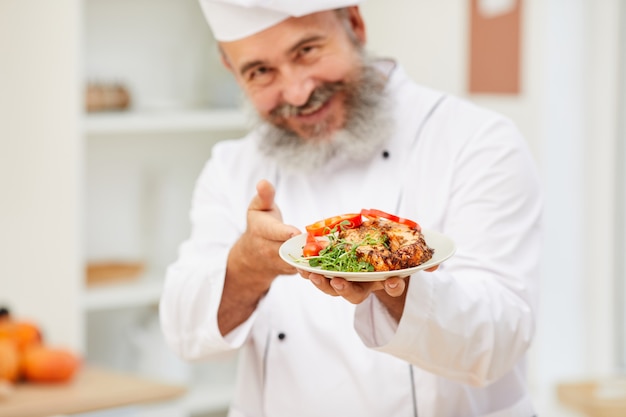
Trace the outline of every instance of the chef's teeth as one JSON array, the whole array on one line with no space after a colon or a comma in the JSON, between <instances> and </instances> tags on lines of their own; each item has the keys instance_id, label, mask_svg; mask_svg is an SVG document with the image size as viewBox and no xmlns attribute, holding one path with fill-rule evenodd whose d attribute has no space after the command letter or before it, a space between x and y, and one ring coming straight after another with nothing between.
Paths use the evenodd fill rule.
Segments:
<instances>
[{"instance_id":1,"label":"chef's teeth","mask_svg":"<svg viewBox=\"0 0 626 417\"><path fill-rule=\"evenodd\" d=\"M307 115L311 114L315 112L321 108L323 104L321 101L318 101L306 108L301 110L300 113L302 115Z\"/></svg>"}]
</instances>

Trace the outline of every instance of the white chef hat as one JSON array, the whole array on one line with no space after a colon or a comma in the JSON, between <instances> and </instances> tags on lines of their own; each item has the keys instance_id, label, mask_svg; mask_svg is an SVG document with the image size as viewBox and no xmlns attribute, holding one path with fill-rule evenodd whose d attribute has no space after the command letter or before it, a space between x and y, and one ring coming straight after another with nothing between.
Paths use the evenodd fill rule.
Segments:
<instances>
[{"instance_id":1,"label":"white chef hat","mask_svg":"<svg viewBox=\"0 0 626 417\"><path fill-rule=\"evenodd\" d=\"M219 41L232 41L249 36L268 28L290 17L298 17L317 12L355 5L360 3L364 0L199 0L204 14L212 30L214 37Z\"/></svg>"}]
</instances>

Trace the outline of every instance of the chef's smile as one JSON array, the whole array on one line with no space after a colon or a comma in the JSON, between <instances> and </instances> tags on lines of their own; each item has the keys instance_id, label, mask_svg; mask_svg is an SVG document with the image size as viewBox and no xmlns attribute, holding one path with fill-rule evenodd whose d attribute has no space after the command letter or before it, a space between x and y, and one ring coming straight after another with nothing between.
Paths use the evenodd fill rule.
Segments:
<instances>
[{"instance_id":1,"label":"chef's smile","mask_svg":"<svg viewBox=\"0 0 626 417\"><path fill-rule=\"evenodd\" d=\"M270 114L269 120L275 124L291 130L298 134L304 138L309 138L313 136L320 137L326 137L338 129L342 128L345 123L345 119L344 98L345 94L334 87L324 86L315 90L305 105L301 106L293 106L289 104L283 104L274 109Z\"/></svg>"}]
</instances>

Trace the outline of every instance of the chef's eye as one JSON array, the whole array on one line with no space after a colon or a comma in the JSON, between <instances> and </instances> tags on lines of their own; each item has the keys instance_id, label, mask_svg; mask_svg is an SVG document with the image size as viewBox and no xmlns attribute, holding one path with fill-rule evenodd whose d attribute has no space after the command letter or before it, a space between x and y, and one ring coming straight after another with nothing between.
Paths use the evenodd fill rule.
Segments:
<instances>
[{"instance_id":1,"label":"chef's eye","mask_svg":"<svg viewBox=\"0 0 626 417\"><path fill-rule=\"evenodd\" d=\"M264 66L259 66L250 70L247 74L247 78L248 82L257 85L264 85L269 84L272 80L274 76L274 72L271 68Z\"/></svg>"},{"instance_id":2,"label":"chef's eye","mask_svg":"<svg viewBox=\"0 0 626 417\"><path fill-rule=\"evenodd\" d=\"M305 45L298 49L297 56L298 59L309 59L315 56L318 51L319 51L319 47L316 45Z\"/></svg>"}]
</instances>

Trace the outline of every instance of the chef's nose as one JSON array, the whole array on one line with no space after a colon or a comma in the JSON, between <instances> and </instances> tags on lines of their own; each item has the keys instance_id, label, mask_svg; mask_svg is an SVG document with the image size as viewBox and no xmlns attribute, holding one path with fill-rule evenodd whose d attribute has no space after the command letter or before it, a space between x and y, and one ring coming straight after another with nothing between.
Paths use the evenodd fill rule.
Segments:
<instances>
[{"instance_id":1,"label":"chef's nose","mask_svg":"<svg viewBox=\"0 0 626 417\"><path fill-rule=\"evenodd\" d=\"M306 104L313 91L315 88L315 80L308 74L306 70L296 69L295 70L291 69L285 73L283 80L282 93L282 97L283 101L294 106L301 106Z\"/></svg>"}]
</instances>

